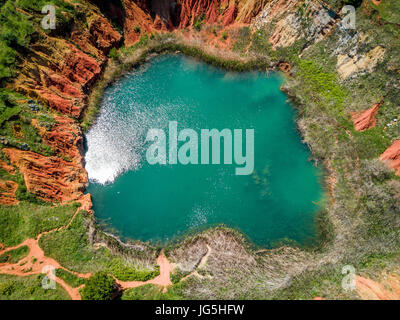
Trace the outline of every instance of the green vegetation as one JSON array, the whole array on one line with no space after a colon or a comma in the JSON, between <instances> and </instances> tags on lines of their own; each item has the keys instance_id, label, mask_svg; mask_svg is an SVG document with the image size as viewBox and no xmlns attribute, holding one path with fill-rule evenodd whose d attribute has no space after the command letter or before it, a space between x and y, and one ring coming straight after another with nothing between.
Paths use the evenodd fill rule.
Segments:
<instances>
[{"instance_id":1,"label":"green vegetation","mask_svg":"<svg viewBox=\"0 0 400 320\"><path fill-rule=\"evenodd\" d=\"M48 206L41 206L22 201L18 206L12 206L8 207L4 206L0 206L0 242L7 246L17 245L25 240L29 238L34 238L42 232L49 231L58 228L67 224L79 206L79 204L72 204L55 207L47 205Z\"/></svg>"},{"instance_id":2,"label":"green vegetation","mask_svg":"<svg viewBox=\"0 0 400 320\"><path fill-rule=\"evenodd\" d=\"M314 157L326 164L334 178L332 193L334 203L318 216L321 244L317 252L298 250L294 253L255 253L239 241L228 242L229 236L209 232L204 234L206 241L221 240L220 260L207 266L204 274L213 274L213 279L199 279L192 277L183 282L179 282L187 273L177 269L172 275L173 286L165 294L158 286L148 285L125 291L122 300L150 299L215 298L225 299L246 298L312 299L317 296L328 298L359 298L354 292L344 292L341 287L343 265L353 264L358 273L374 276L383 270L398 271L399 225L399 179L376 158L394 141L400 138L399 127L396 123L400 94L397 86L400 61L399 39L400 8L398 0L385 0L378 6L365 2L366 8L357 9L357 32L368 36L357 49L360 56L378 45L386 47L385 59L374 71L344 80L339 78L336 68L338 45L342 43L343 37L336 28L329 36L314 45L300 38L290 47L273 50L269 39L275 27L275 20L268 27L257 30L250 38L248 28L241 28L236 37L235 50L240 53L248 51L249 60L235 60L208 55L202 48L181 44L171 33L143 35L138 43L129 48L114 49L108 54L112 60L111 67L96 84L82 126L86 131L95 119L104 88L126 71L140 63L151 53L180 52L203 60L218 67L239 71L254 69L264 70L282 61L291 63L293 75L287 79L283 89L296 101L298 112L297 124L306 143L311 147ZM122 280L147 280L159 275L159 270L149 264L141 264L106 248L93 246L88 236L89 215L81 211L67 229L46 234L39 241L46 255L55 259L66 268L79 272L103 272L92 277L82 292L85 299L110 299L114 289L114 281L110 275ZM12 176L0 168L0 178L15 181L20 185L16 197L22 202L17 206L0 208L0 242L6 246L14 246L45 231L49 231L67 224L77 209L77 205L51 206L43 203L28 193L21 173ZM41 8L47 1L15 0L0 0L0 80L3 84L16 74L18 64L29 52L29 45L41 36L36 29ZM0 92L0 137L5 138L9 147L21 148L25 142L32 151L47 155L53 154L51 148L42 144L37 131L32 125L32 120L36 119L49 130L55 121L41 105L39 111L32 111L24 98L3 88ZM60 286L55 290L43 290L40 285L44 275L20 277L0 275L0 299L70 299ZM383 98L384 102L378 114L376 127L363 132L356 132L350 120L350 112L364 110ZM56 0L58 21L68 30L68 21L77 14L68 2ZM191 247L196 242L193 240L170 247L168 254L183 260ZM0 262L15 263L27 255L27 247L22 247L0 256ZM74 287L78 287L86 281L60 268L56 274ZM357 0L342 1L328 0L338 10L345 3L360 4ZM199 18L193 27L198 30L205 26ZM288 267L292 276L288 282L283 274ZM220 33L221 40L228 40L228 32ZM333 265L326 263L331 259L338 261ZM377 23L378 12L383 22ZM7 160L0 150L0 159Z\"/></svg>"},{"instance_id":3,"label":"green vegetation","mask_svg":"<svg viewBox=\"0 0 400 320\"><path fill-rule=\"evenodd\" d=\"M248 27L243 27L238 30L238 34L236 36L236 42L234 43L233 50L236 51L240 52L244 52L250 44L252 39L252 33L250 28Z\"/></svg>"},{"instance_id":4,"label":"green vegetation","mask_svg":"<svg viewBox=\"0 0 400 320\"><path fill-rule=\"evenodd\" d=\"M46 255L55 259L63 266L72 271L87 272L91 272L97 270L105 265L106 259L104 255L105 249L101 248L97 250L91 247L86 232L86 221L87 213L82 211L76 215L76 216L69 227L65 229L47 234L41 237L40 244Z\"/></svg>"},{"instance_id":5,"label":"green vegetation","mask_svg":"<svg viewBox=\"0 0 400 320\"><path fill-rule=\"evenodd\" d=\"M190 272L188 272L184 271L179 268L175 268L172 274L171 275L171 280L173 284L177 284L178 283L186 276L190 274Z\"/></svg>"},{"instance_id":6,"label":"green vegetation","mask_svg":"<svg viewBox=\"0 0 400 320\"><path fill-rule=\"evenodd\" d=\"M9 251L5 253L0 256L0 264L3 263L7 263L14 264L20 261L27 256L29 252L29 248L27 246L23 246L16 249Z\"/></svg>"},{"instance_id":7,"label":"green vegetation","mask_svg":"<svg viewBox=\"0 0 400 320\"><path fill-rule=\"evenodd\" d=\"M155 267L154 270L149 269L145 269L138 267L136 268L128 264L119 258L112 259L107 265L107 272L111 274L120 280L125 281L147 281L152 279L156 277L160 274L159 267Z\"/></svg>"},{"instance_id":8,"label":"green vegetation","mask_svg":"<svg viewBox=\"0 0 400 320\"><path fill-rule=\"evenodd\" d=\"M378 5L374 5L371 0L370 0L371 2L372 7L377 10L382 18L383 19L390 23L396 24L400 24L400 2L396 0L388 0L380 1L382 2Z\"/></svg>"},{"instance_id":9,"label":"green vegetation","mask_svg":"<svg viewBox=\"0 0 400 320\"><path fill-rule=\"evenodd\" d=\"M183 298L182 294L183 286L182 284L175 285L169 288L166 293L163 292L163 288L152 284L148 284L136 288L130 289L124 292L121 298L123 300L182 300Z\"/></svg>"},{"instance_id":10,"label":"green vegetation","mask_svg":"<svg viewBox=\"0 0 400 320\"><path fill-rule=\"evenodd\" d=\"M114 289L114 279L110 276L103 272L98 272L87 280L85 287L81 291L81 295L83 300L95 300L100 301L111 300Z\"/></svg>"},{"instance_id":11,"label":"green vegetation","mask_svg":"<svg viewBox=\"0 0 400 320\"><path fill-rule=\"evenodd\" d=\"M39 111L44 108L36 104L28 104L25 97L15 92L5 89L0 89L0 136L2 139L1 143L6 146L10 147L14 147L19 149L30 150L43 155L49 156L54 154L53 150L46 144L42 143L42 139L37 129L32 124L32 120L38 120L41 126L50 130L54 122L53 117L48 114L47 111L38 113Z\"/></svg>"},{"instance_id":12,"label":"green vegetation","mask_svg":"<svg viewBox=\"0 0 400 320\"><path fill-rule=\"evenodd\" d=\"M154 266L153 268L140 266L134 259L122 259L121 255L117 254L113 254L107 249L102 247L98 248L94 248L90 243L87 234L87 228L90 221L90 217L86 212L82 211L76 215L76 216L68 228L47 234L41 237L40 244L46 255L55 259L64 267L72 271L81 272L95 272L100 270L112 275L118 279L124 281L147 281L159 275L159 269Z\"/></svg>"},{"instance_id":13,"label":"green vegetation","mask_svg":"<svg viewBox=\"0 0 400 320\"><path fill-rule=\"evenodd\" d=\"M202 27L204 24L205 14L203 14L201 15L195 19L195 21L193 26L196 31L201 31Z\"/></svg>"},{"instance_id":14,"label":"green vegetation","mask_svg":"<svg viewBox=\"0 0 400 320\"><path fill-rule=\"evenodd\" d=\"M80 287L82 285L86 283L86 279L81 278L72 273L67 271L63 269L57 269L56 271L56 275L57 277L62 279L69 285L74 288Z\"/></svg>"},{"instance_id":15,"label":"green vegetation","mask_svg":"<svg viewBox=\"0 0 400 320\"><path fill-rule=\"evenodd\" d=\"M61 287L57 285L55 290L46 290L42 288L42 282L45 276L46 275L36 275L24 277L11 276L5 275L0 275L0 300L70 300L70 298L66 291Z\"/></svg>"},{"instance_id":16,"label":"green vegetation","mask_svg":"<svg viewBox=\"0 0 400 320\"><path fill-rule=\"evenodd\" d=\"M337 108L340 113L343 103L347 95L346 91L339 85L336 73L331 72L327 72L322 66L318 66L315 62L306 60L300 60L299 58L298 62L299 72L298 76L305 80L308 87L310 91L322 97L328 102L334 104L330 107Z\"/></svg>"},{"instance_id":17,"label":"green vegetation","mask_svg":"<svg viewBox=\"0 0 400 320\"><path fill-rule=\"evenodd\" d=\"M27 49L30 42L33 31L33 26L29 21L27 15L18 11L16 6L15 1L9 0L4 3L0 9L0 80L13 76L15 71L16 63L16 59L19 53Z\"/></svg>"}]
</instances>

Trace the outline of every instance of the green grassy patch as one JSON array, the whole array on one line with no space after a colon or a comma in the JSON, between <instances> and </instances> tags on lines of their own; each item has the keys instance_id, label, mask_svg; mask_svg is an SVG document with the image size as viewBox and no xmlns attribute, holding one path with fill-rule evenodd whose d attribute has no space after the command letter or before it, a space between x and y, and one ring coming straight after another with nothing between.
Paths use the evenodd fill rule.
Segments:
<instances>
[{"instance_id":1,"label":"green grassy patch","mask_svg":"<svg viewBox=\"0 0 400 320\"><path fill-rule=\"evenodd\" d=\"M372 7L378 11L381 17L381 18L390 23L399 24L400 24L400 2L397 0L384 0L378 5L373 4L371 0L370 1Z\"/></svg>"},{"instance_id":2,"label":"green grassy patch","mask_svg":"<svg viewBox=\"0 0 400 320\"><path fill-rule=\"evenodd\" d=\"M124 292L121 298L123 300L183 300L183 284L177 284L173 286L168 288L168 292L164 293L162 288L156 285L148 284L136 288L130 289Z\"/></svg>"},{"instance_id":3,"label":"green grassy patch","mask_svg":"<svg viewBox=\"0 0 400 320\"><path fill-rule=\"evenodd\" d=\"M157 277L160 273L159 267L157 266L153 269L144 269L139 267L135 267L130 265L126 263L120 258L115 258L107 264L107 272L113 275L118 279L122 281L147 281Z\"/></svg>"},{"instance_id":4,"label":"green grassy patch","mask_svg":"<svg viewBox=\"0 0 400 320\"><path fill-rule=\"evenodd\" d=\"M70 300L70 297L67 293L61 286L57 285L55 290L46 290L42 288L42 282L45 275L36 275L24 277L20 277L4 275L0 275L0 300Z\"/></svg>"},{"instance_id":5,"label":"green grassy patch","mask_svg":"<svg viewBox=\"0 0 400 320\"><path fill-rule=\"evenodd\" d=\"M85 217L88 213L81 211L74 219L69 227L65 229L47 234L41 237L39 244L44 251L45 255L53 258L66 268L78 272L92 272L104 267L107 260L104 255L105 248L94 249L90 244L86 232L87 231Z\"/></svg>"},{"instance_id":6,"label":"green grassy patch","mask_svg":"<svg viewBox=\"0 0 400 320\"><path fill-rule=\"evenodd\" d=\"M79 204L72 204L55 207L47 205L45 206L41 206L26 202L22 202L17 206L0 206L0 242L7 246L11 246L16 245L29 238L34 238L42 232L49 231L58 228L67 224L79 206Z\"/></svg>"},{"instance_id":7,"label":"green grassy patch","mask_svg":"<svg viewBox=\"0 0 400 320\"><path fill-rule=\"evenodd\" d=\"M56 272L56 276L62 279L68 284L72 287L75 288L79 287L84 284L86 283L86 279L82 278L79 277L74 274L63 269L57 269Z\"/></svg>"},{"instance_id":8,"label":"green grassy patch","mask_svg":"<svg viewBox=\"0 0 400 320\"><path fill-rule=\"evenodd\" d=\"M14 250L9 251L5 253L0 256L0 263L7 263L14 264L18 262L27 256L29 252L29 248L27 246L23 246Z\"/></svg>"}]
</instances>

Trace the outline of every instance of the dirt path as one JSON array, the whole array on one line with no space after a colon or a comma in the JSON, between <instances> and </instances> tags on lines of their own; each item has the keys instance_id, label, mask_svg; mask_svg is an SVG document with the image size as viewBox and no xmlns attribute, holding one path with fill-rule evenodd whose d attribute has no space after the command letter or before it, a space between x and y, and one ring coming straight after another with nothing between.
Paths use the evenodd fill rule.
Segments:
<instances>
[{"instance_id":1,"label":"dirt path","mask_svg":"<svg viewBox=\"0 0 400 320\"><path fill-rule=\"evenodd\" d=\"M39 241L42 236L56 231L60 231L68 228L76 216L82 209L78 208L69 222L65 226L46 232L39 234L36 239L28 239L16 246L6 248L4 245L0 244L0 255L24 246L28 247L29 251L28 255L16 263L13 264L7 263L0 264L0 274L14 275L15 276L23 277L40 274L45 274L50 277L50 269L62 269L75 275L78 277L87 279L93 274L89 273L84 274L71 271L63 267L55 260L45 256L44 252L39 245ZM135 281L129 282L115 281L123 290L138 287L147 284L153 284L161 286L166 291L168 286L172 285L170 278L173 267L162 252L157 261L157 263L160 267L160 276L145 282ZM81 300L81 296L78 290L84 286L78 288L74 288L69 285L59 277L55 277L55 281L66 290L72 300Z\"/></svg>"},{"instance_id":2,"label":"dirt path","mask_svg":"<svg viewBox=\"0 0 400 320\"><path fill-rule=\"evenodd\" d=\"M208 249L207 253L202 257L198 265L193 272L186 276L181 279L180 281L183 281L190 277L195 276L201 279L203 279L206 277L204 276L199 274L197 270L201 269L207 264L208 260L209 257L212 252L212 248L208 245L207 244L207 249Z\"/></svg>"},{"instance_id":3,"label":"dirt path","mask_svg":"<svg viewBox=\"0 0 400 320\"><path fill-rule=\"evenodd\" d=\"M400 300L400 276L394 275L385 275L385 279L381 282L377 282L368 278L363 277L356 275L356 288L357 292L362 299L367 300Z\"/></svg>"},{"instance_id":4,"label":"dirt path","mask_svg":"<svg viewBox=\"0 0 400 320\"><path fill-rule=\"evenodd\" d=\"M166 292L168 287L172 285L170 278L170 274L172 273L174 267L173 267L165 256L163 251L157 260L157 264L159 265L160 269L160 275L153 279L149 280L145 282L137 281L124 282L122 281L116 280L117 284L122 288L122 290L139 287L147 284L151 284L160 286L164 288L164 292Z\"/></svg>"}]
</instances>

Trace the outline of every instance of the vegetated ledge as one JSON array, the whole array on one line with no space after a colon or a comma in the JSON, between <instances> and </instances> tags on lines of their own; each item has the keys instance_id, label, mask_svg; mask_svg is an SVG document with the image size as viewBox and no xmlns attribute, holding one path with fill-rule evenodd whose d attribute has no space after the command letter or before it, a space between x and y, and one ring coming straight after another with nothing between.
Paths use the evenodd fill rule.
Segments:
<instances>
[{"instance_id":1,"label":"vegetated ledge","mask_svg":"<svg viewBox=\"0 0 400 320\"><path fill-rule=\"evenodd\" d=\"M260 58L245 58L232 52L210 52L199 46L177 37L175 33L157 34L155 39L143 38L134 46L126 48L121 48L118 56L110 59L103 70L102 75L93 86L89 94L87 107L83 111L81 119L82 132L87 132L95 122L100 111L101 103L105 90L116 81L132 70L147 62L151 58L159 54L183 54L200 60L215 67L236 72L256 71L267 72L282 72L286 76L290 75L282 69L282 61L268 62ZM213 234L217 231L229 236L235 241L239 243L250 252L255 252L259 254L267 250L278 249L285 246L310 251L321 251L333 238L331 226L324 207L317 212L315 217L316 239L302 245L293 240L285 238L277 241L267 248L255 245L248 236L238 229L221 224L200 230L188 231L170 241L166 246L169 252L186 243L191 242L206 235ZM288 87L282 85L281 90L287 94L295 108L299 107L295 96ZM112 238L122 246L127 247L119 236L114 235L117 231L110 230L110 232L102 232ZM323 176L323 185L329 189L329 177ZM132 239L137 245L142 244L149 247L154 247L148 243ZM319 159L313 157L313 161L318 163ZM159 250L165 245L156 245ZM228 59L224 53L229 55ZM312 152L311 146L307 144ZM324 206L326 201L323 199Z\"/></svg>"}]
</instances>

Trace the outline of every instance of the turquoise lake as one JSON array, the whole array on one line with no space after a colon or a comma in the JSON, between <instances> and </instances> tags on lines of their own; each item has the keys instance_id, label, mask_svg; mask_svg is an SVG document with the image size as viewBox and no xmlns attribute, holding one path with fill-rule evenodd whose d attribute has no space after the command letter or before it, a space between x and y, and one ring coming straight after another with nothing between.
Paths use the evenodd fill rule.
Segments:
<instances>
[{"instance_id":1,"label":"turquoise lake","mask_svg":"<svg viewBox=\"0 0 400 320\"><path fill-rule=\"evenodd\" d=\"M255 244L267 247L283 239L292 239L303 245L315 240L315 214L321 208L314 204L323 198L322 170L313 165L309 148L301 142L301 137L295 126L295 111L280 88L283 80L279 74L267 74L258 72L236 73L222 70L182 55L164 55L153 58L147 63L119 80L106 90L98 119L86 136L87 148L85 159L90 181L88 192L92 194L95 213L98 221L117 231L119 236L157 243L164 243L186 234L208 227L222 224L240 230ZM254 173L250 175L242 176L235 175L236 164L204 165L150 165L146 160L146 153L149 143L144 142L150 128L163 128L167 135L169 121L178 121L178 131L189 127L200 133L200 129L254 129L255 135Z\"/></svg>"}]
</instances>

